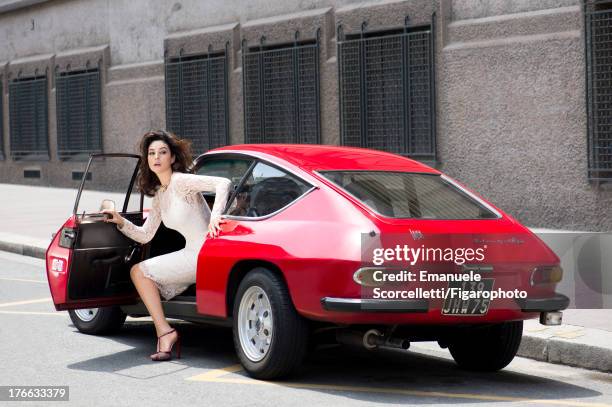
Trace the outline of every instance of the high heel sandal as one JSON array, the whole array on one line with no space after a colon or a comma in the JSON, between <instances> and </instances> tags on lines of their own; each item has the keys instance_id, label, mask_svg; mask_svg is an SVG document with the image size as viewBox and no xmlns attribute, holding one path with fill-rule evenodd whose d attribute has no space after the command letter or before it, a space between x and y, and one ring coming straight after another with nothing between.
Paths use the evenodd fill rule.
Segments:
<instances>
[{"instance_id":1,"label":"high heel sandal","mask_svg":"<svg viewBox=\"0 0 612 407\"><path fill-rule=\"evenodd\" d=\"M171 329L171 330L159 336L158 335L157 348L157 352L151 356L151 360L156 361L166 361L172 359L172 351L175 344L176 348L177 359L180 359L181 351L180 336L176 329ZM173 332L177 332L177 338L175 342L171 345L169 351L160 351L160 338Z\"/></svg>"}]
</instances>

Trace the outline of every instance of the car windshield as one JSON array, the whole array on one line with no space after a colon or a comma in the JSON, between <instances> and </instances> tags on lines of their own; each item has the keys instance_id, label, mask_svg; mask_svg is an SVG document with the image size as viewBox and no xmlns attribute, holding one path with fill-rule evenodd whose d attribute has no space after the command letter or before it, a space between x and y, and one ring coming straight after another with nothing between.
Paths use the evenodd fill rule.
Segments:
<instances>
[{"instance_id":1,"label":"car windshield","mask_svg":"<svg viewBox=\"0 0 612 407\"><path fill-rule=\"evenodd\" d=\"M374 211L384 216L394 218L443 219L491 219L499 216L440 175L432 174L377 171L320 171L319 173L358 199Z\"/></svg>"}]
</instances>

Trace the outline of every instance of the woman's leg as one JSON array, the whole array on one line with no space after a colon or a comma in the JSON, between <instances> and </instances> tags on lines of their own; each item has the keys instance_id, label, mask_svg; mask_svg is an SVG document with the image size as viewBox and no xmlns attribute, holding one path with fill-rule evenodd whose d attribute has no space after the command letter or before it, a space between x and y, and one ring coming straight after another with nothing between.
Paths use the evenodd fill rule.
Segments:
<instances>
[{"instance_id":1,"label":"woman's leg","mask_svg":"<svg viewBox=\"0 0 612 407\"><path fill-rule=\"evenodd\" d=\"M153 281L149 278L145 277L138 265L133 265L130 271L130 275L133 282L154 323L157 335L158 337L172 329L165 317L161 303L159 290ZM170 346L176 340L177 336L176 332L166 335L160 339L160 350L167 350Z\"/></svg>"}]
</instances>

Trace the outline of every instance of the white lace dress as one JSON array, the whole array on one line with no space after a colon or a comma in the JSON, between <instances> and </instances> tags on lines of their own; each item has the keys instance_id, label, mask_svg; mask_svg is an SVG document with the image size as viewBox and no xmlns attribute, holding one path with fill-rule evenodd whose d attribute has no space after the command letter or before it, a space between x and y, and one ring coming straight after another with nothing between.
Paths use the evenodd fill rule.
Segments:
<instances>
[{"instance_id":1,"label":"white lace dress","mask_svg":"<svg viewBox=\"0 0 612 407\"><path fill-rule=\"evenodd\" d=\"M229 194L231 182L227 178L173 172L166 191L158 190L152 200L152 207L144 224L140 227L135 225L126 219L123 227L116 226L123 234L140 243L147 243L153 238L161 222L167 227L176 230L183 235L186 241L185 248L177 251L147 259L138 264L144 275L154 281L163 297L168 300L182 292L196 282L196 270L198 254L206 238L210 219L219 217L225 206ZM216 192L212 213L201 195L201 191Z\"/></svg>"}]
</instances>

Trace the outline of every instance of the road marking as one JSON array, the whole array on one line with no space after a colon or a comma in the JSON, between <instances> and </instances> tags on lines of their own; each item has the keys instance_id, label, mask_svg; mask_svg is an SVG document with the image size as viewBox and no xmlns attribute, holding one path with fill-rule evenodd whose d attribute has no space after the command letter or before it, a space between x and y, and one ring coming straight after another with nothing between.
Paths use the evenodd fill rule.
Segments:
<instances>
[{"instance_id":1,"label":"road marking","mask_svg":"<svg viewBox=\"0 0 612 407\"><path fill-rule=\"evenodd\" d=\"M185 380L194 381L210 381L212 380L228 374L237 372L242 370L242 366L239 364L234 365L219 369L214 369L204 373L191 377L190 377Z\"/></svg>"},{"instance_id":2,"label":"road marking","mask_svg":"<svg viewBox=\"0 0 612 407\"><path fill-rule=\"evenodd\" d=\"M554 337L558 337L568 339L574 339L585 335L584 330L580 328L580 329L575 330L556 333L552 336Z\"/></svg>"},{"instance_id":3,"label":"road marking","mask_svg":"<svg viewBox=\"0 0 612 407\"><path fill-rule=\"evenodd\" d=\"M1 312L0 310L0 314L14 314L35 315L50 315L61 316L65 316L68 315L63 313L57 312L39 312L19 311L6 311L2 310Z\"/></svg>"},{"instance_id":4,"label":"road marking","mask_svg":"<svg viewBox=\"0 0 612 407\"><path fill-rule=\"evenodd\" d=\"M48 298L43 298L39 299L22 301L13 302L0 304L0 307L5 307L18 305L22 305L36 303L48 302L52 300L50 297L46 297Z\"/></svg>"},{"instance_id":5,"label":"road marking","mask_svg":"<svg viewBox=\"0 0 612 407\"><path fill-rule=\"evenodd\" d=\"M535 327L526 329L526 331L531 332L543 332L548 330L551 328L544 326L540 327Z\"/></svg>"},{"instance_id":6,"label":"road marking","mask_svg":"<svg viewBox=\"0 0 612 407\"><path fill-rule=\"evenodd\" d=\"M612 407L611 405L605 404L566 400L540 399L535 399L507 396L501 396L482 394L458 393L427 391L409 390L393 388L387 388L364 386L334 385L306 383L284 382L262 381L254 379L230 377L223 377L242 370L241 365L233 365L225 368L211 370L205 373L187 378L186 380L193 381L221 383L243 384L285 387L308 389L338 391L391 394L427 397L476 400L493 401L505 401L537 404L554 405L578 407Z\"/></svg>"},{"instance_id":7,"label":"road marking","mask_svg":"<svg viewBox=\"0 0 612 407\"><path fill-rule=\"evenodd\" d=\"M47 284L47 281L41 280L31 280L27 279L9 278L0 278L0 280L15 281L27 282L42 283Z\"/></svg>"}]
</instances>

